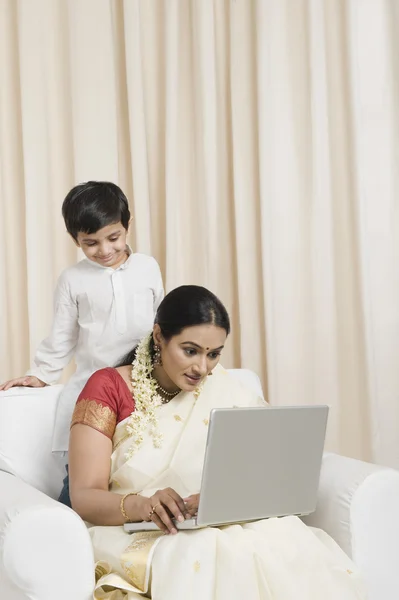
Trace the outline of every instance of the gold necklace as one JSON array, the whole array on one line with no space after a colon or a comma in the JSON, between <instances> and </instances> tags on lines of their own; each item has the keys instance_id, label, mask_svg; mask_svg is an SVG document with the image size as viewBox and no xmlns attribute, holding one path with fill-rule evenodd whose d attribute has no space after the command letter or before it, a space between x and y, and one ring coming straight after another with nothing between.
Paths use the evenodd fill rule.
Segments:
<instances>
[{"instance_id":1,"label":"gold necklace","mask_svg":"<svg viewBox=\"0 0 399 600\"><path fill-rule=\"evenodd\" d=\"M160 392L166 396L166 398L162 398L162 402L163 404L167 403L173 399L173 398L179 394L181 390L179 388L178 390L173 392L169 392L166 390L157 382L157 387Z\"/></svg>"},{"instance_id":2,"label":"gold necklace","mask_svg":"<svg viewBox=\"0 0 399 600\"><path fill-rule=\"evenodd\" d=\"M181 389L177 389L179 390L173 392L169 392L162 387L154 376L152 374L152 378L155 380L157 388L157 389L161 391L163 395L164 395L168 398L166 399L162 399L162 401L164 400L166 401L161 403L164 403L168 402L176 396L181 392ZM132 370L130 376L132 387L134 387L134 385L132 377L133 368L132 366Z\"/></svg>"}]
</instances>

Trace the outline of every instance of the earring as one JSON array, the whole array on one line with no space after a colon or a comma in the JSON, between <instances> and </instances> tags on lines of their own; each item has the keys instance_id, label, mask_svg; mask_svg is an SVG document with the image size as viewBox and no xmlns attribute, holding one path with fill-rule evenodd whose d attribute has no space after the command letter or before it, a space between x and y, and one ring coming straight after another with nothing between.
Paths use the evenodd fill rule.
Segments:
<instances>
[{"instance_id":1,"label":"earring","mask_svg":"<svg viewBox=\"0 0 399 600\"><path fill-rule=\"evenodd\" d=\"M162 366L161 350L159 346L158 345L154 345L154 352L153 365L154 367L158 366Z\"/></svg>"}]
</instances>

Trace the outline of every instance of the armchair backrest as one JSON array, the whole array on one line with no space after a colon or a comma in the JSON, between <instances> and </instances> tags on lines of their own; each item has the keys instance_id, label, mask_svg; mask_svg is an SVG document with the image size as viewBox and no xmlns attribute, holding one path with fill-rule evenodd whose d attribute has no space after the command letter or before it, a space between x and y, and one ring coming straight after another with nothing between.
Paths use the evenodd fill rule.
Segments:
<instances>
[{"instance_id":1,"label":"armchair backrest","mask_svg":"<svg viewBox=\"0 0 399 600\"><path fill-rule=\"evenodd\" d=\"M259 397L264 398L264 396L260 380L258 376L254 371L247 369L240 368L242 369L228 369L229 374L236 378L246 387L253 391L259 395Z\"/></svg>"}]
</instances>

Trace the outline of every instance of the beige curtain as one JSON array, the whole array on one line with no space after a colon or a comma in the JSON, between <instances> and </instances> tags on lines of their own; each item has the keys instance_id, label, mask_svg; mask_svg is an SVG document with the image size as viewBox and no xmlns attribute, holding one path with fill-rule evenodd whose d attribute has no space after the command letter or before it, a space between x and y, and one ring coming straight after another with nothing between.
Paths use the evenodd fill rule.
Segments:
<instances>
[{"instance_id":1,"label":"beige curtain","mask_svg":"<svg viewBox=\"0 0 399 600\"><path fill-rule=\"evenodd\" d=\"M399 4L394 0L81 0L0 0L0 345L0 380L24 373L37 343L46 335L51 321L53 288L59 272L79 257L64 228L59 208L70 186L90 178L116 181L129 196L134 217L132 244L137 251L154 255L160 263L167 290L186 282L206 285L221 297L232 315L233 331L224 360L225 366L248 367L259 373L271 404L328 403L331 407L327 447L334 451L399 467L399 335L398 74Z\"/></svg>"}]
</instances>

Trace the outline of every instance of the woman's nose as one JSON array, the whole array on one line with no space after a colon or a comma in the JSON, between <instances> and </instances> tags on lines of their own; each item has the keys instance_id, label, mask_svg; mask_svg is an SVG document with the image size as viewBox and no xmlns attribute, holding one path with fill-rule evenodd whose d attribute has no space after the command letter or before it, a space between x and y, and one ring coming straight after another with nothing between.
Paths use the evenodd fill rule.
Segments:
<instances>
[{"instance_id":1,"label":"woman's nose","mask_svg":"<svg viewBox=\"0 0 399 600\"><path fill-rule=\"evenodd\" d=\"M199 375L203 376L207 374L208 370L207 364L207 360L205 356L199 356L199 357L196 363L196 367Z\"/></svg>"}]
</instances>

